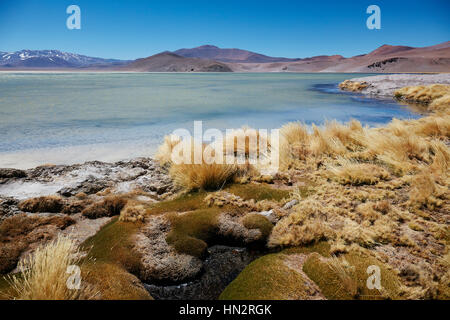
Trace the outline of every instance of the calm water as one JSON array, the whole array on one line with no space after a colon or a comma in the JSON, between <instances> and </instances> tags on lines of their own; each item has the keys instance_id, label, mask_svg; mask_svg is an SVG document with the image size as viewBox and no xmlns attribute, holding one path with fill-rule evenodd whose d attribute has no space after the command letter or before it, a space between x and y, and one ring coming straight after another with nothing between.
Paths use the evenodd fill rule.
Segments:
<instances>
[{"instance_id":1,"label":"calm water","mask_svg":"<svg viewBox=\"0 0 450 320\"><path fill-rule=\"evenodd\" d=\"M246 125L256 128L277 128L289 121L300 121L319 124L332 119L344 121L354 118L368 125L375 126L389 122L393 117L402 118L418 117L412 111L391 101L374 100L351 94L341 93L336 89L338 83L355 75L349 74L144 74L0 74L0 167L13 167L24 168L46 163L71 163L92 160L110 161L152 155L164 136L177 128L192 128L194 120L204 120L204 127L234 128Z\"/></svg>"}]
</instances>

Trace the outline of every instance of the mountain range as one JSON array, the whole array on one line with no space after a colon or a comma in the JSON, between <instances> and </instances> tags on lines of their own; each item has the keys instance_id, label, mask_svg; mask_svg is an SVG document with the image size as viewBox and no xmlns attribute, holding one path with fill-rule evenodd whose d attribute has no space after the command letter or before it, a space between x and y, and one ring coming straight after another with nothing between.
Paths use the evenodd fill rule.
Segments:
<instances>
[{"instance_id":1,"label":"mountain range","mask_svg":"<svg viewBox=\"0 0 450 320\"><path fill-rule=\"evenodd\" d=\"M396 72L450 72L450 40L438 45L420 48L404 46L383 45L370 53L347 58L340 55L320 56L293 59L280 57L272 57L257 53L240 49L225 49L210 45L206 45L190 49L180 49L173 52L165 51L152 56L131 61L98 58L52 50L23 50L15 52L0 52L0 70L69 70L92 71L155 72L369 72L373 73Z\"/></svg>"},{"instance_id":2,"label":"mountain range","mask_svg":"<svg viewBox=\"0 0 450 320\"><path fill-rule=\"evenodd\" d=\"M119 65L128 63L130 61L126 61L114 59L107 59L92 57L71 53L63 52L56 50L20 50L22 51L10 52L0 52L0 67L3 68L79 68L97 66L108 66Z\"/></svg>"}]
</instances>

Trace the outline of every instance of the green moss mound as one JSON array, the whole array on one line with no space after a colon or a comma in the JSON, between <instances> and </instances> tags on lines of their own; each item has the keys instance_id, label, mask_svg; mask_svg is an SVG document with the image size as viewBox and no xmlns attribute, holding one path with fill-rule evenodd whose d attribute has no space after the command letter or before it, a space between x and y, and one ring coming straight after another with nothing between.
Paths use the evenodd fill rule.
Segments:
<instances>
[{"instance_id":1,"label":"green moss mound","mask_svg":"<svg viewBox=\"0 0 450 320\"><path fill-rule=\"evenodd\" d=\"M89 252L82 266L82 271L83 279L97 287L100 291L101 299L110 300L131 300L152 299L137 277L133 275L138 273L140 269L140 255L133 250L132 236L139 230L140 223L128 223L119 221L116 216L95 235L85 241L82 245L82 249Z\"/></svg>"},{"instance_id":2,"label":"green moss mound","mask_svg":"<svg viewBox=\"0 0 450 320\"><path fill-rule=\"evenodd\" d=\"M245 268L234 281L233 280L222 293L219 298L221 300L275 300L298 299L306 298L307 294L303 279L301 275L288 267L284 263L284 254L269 254L254 261Z\"/></svg>"},{"instance_id":3,"label":"green moss mound","mask_svg":"<svg viewBox=\"0 0 450 320\"><path fill-rule=\"evenodd\" d=\"M106 300L154 300L136 277L128 272L123 268L113 263L107 263L97 262L83 265L82 270L82 276L85 281L94 284L99 291L99 299Z\"/></svg>"},{"instance_id":4,"label":"green moss mound","mask_svg":"<svg viewBox=\"0 0 450 320\"><path fill-rule=\"evenodd\" d=\"M166 240L169 244L173 245L177 252L188 254L199 257L203 254L207 247L207 243L215 238L217 233L218 216L220 212L218 208L208 208L194 211L179 215L177 214L169 214L168 218L171 224L171 230L167 236Z\"/></svg>"},{"instance_id":5,"label":"green moss mound","mask_svg":"<svg viewBox=\"0 0 450 320\"><path fill-rule=\"evenodd\" d=\"M256 184L253 183L249 184L234 184L226 188L225 190L236 195L240 197L244 200L248 200L253 199L257 201L267 200L280 201L289 197L290 191L286 190L276 189L266 184Z\"/></svg>"},{"instance_id":6,"label":"green moss mound","mask_svg":"<svg viewBox=\"0 0 450 320\"><path fill-rule=\"evenodd\" d=\"M208 208L207 207L203 200L207 194L206 192L193 192L180 195L175 199L161 202L154 204L148 209L146 213L155 215L160 214L171 212L183 212L192 211L204 208Z\"/></svg>"},{"instance_id":7,"label":"green moss mound","mask_svg":"<svg viewBox=\"0 0 450 320\"><path fill-rule=\"evenodd\" d=\"M301 274L287 267L284 262L287 256L295 254L308 254L316 252L326 257L330 257L330 245L326 242L320 242L309 246L297 247L286 249L279 253L266 255L256 260L247 266L239 275L223 292L219 298L223 300L243 300L248 299L263 300L306 299L308 296L308 292L304 284L305 282Z\"/></svg>"},{"instance_id":8,"label":"green moss mound","mask_svg":"<svg viewBox=\"0 0 450 320\"><path fill-rule=\"evenodd\" d=\"M205 241L192 237L188 236L177 240L172 243L173 246L177 252L186 254L201 258L203 256L208 246Z\"/></svg>"},{"instance_id":9,"label":"green moss mound","mask_svg":"<svg viewBox=\"0 0 450 320\"><path fill-rule=\"evenodd\" d=\"M81 249L88 251L88 260L92 260L109 263L114 263L120 265L130 272L135 273L139 272L140 262L140 256L133 249L133 243L131 238L139 229L140 223L129 223L118 221L118 217L115 217L111 222L106 225L95 235L84 242Z\"/></svg>"},{"instance_id":10,"label":"green moss mound","mask_svg":"<svg viewBox=\"0 0 450 320\"><path fill-rule=\"evenodd\" d=\"M271 232L273 228L273 224L265 217L259 214L248 214L243 218L242 222L244 226L248 229L259 229L262 235L263 240L267 239Z\"/></svg>"}]
</instances>

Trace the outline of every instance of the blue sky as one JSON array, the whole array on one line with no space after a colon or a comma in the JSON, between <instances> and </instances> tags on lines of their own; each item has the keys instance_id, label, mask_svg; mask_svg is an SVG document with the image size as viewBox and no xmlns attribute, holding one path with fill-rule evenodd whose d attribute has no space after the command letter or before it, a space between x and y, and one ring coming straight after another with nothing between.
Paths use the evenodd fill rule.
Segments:
<instances>
[{"instance_id":1,"label":"blue sky","mask_svg":"<svg viewBox=\"0 0 450 320\"><path fill-rule=\"evenodd\" d=\"M368 1L293 1L235 0L220 1L216 0L200 1L104 0L0 0L0 51L14 51L24 49L54 49L107 58L132 59L148 56L162 51L193 47L205 44L211 44L227 48L241 48L273 56L296 57L305 57L326 54L340 54L347 57L369 52L384 44L419 46L432 45L450 40L450 25L449 20L450 0ZM82 30L67 30L66 25L66 8L73 3L81 7ZM376 3L381 9L381 30L369 30L366 26L366 7Z\"/></svg>"}]
</instances>

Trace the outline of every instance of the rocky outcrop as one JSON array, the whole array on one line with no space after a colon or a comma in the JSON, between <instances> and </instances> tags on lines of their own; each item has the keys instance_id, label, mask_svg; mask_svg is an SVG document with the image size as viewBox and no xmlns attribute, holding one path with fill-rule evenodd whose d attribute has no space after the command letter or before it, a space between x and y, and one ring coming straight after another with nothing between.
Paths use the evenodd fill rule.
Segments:
<instances>
[{"instance_id":1,"label":"rocky outcrop","mask_svg":"<svg viewBox=\"0 0 450 320\"><path fill-rule=\"evenodd\" d=\"M442 84L450 84L450 74L423 74L419 75L409 74L394 74L392 75L383 75L358 78L354 78L343 82L339 86L342 90L362 92L362 94L374 97L394 97L395 90L410 86L429 85L437 83Z\"/></svg>"},{"instance_id":2,"label":"rocky outcrop","mask_svg":"<svg viewBox=\"0 0 450 320\"><path fill-rule=\"evenodd\" d=\"M165 169L160 166L153 160L149 158L139 158L129 161L122 161L114 163L107 163L96 161L73 165L64 165L42 166L25 171L13 169L0 169L0 196L12 197L21 200L35 197L59 194L65 197L70 197L82 193L88 195L107 190L115 194L126 193L138 189L151 194L156 198L166 197L174 192L175 188Z\"/></svg>"},{"instance_id":3,"label":"rocky outcrop","mask_svg":"<svg viewBox=\"0 0 450 320\"><path fill-rule=\"evenodd\" d=\"M11 179L20 178L25 178L27 175L25 171L23 170L7 168L0 168L0 184L6 183L7 182Z\"/></svg>"}]
</instances>

